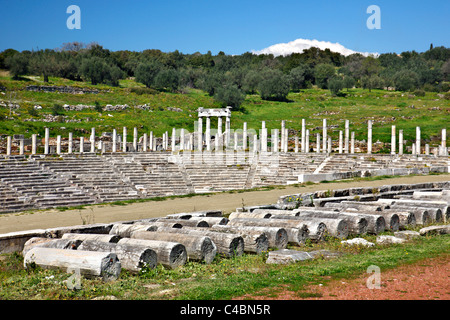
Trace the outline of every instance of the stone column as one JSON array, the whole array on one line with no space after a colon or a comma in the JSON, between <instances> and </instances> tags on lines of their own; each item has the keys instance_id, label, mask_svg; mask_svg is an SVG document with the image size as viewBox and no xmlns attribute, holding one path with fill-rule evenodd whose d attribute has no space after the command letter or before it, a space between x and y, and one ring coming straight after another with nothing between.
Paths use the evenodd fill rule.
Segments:
<instances>
[{"instance_id":1,"label":"stone column","mask_svg":"<svg viewBox=\"0 0 450 320\"><path fill-rule=\"evenodd\" d=\"M22 155L24 154L24 139L20 139L19 142L19 154Z\"/></svg>"},{"instance_id":2,"label":"stone column","mask_svg":"<svg viewBox=\"0 0 450 320\"><path fill-rule=\"evenodd\" d=\"M122 151L125 152L127 151L127 128L125 127L123 127L123 139L122 143L123 143Z\"/></svg>"},{"instance_id":3,"label":"stone column","mask_svg":"<svg viewBox=\"0 0 450 320\"><path fill-rule=\"evenodd\" d=\"M279 140L279 130L277 129L273 129L272 134L272 152L278 153L279 151L279 146L278 148Z\"/></svg>"},{"instance_id":4,"label":"stone column","mask_svg":"<svg viewBox=\"0 0 450 320\"><path fill-rule=\"evenodd\" d=\"M150 131L149 140L149 149L150 151L154 151L154 146L153 135L153 131Z\"/></svg>"},{"instance_id":5,"label":"stone column","mask_svg":"<svg viewBox=\"0 0 450 320\"><path fill-rule=\"evenodd\" d=\"M185 150L185 135L183 127L180 131L180 150Z\"/></svg>"},{"instance_id":6,"label":"stone column","mask_svg":"<svg viewBox=\"0 0 450 320\"><path fill-rule=\"evenodd\" d=\"M117 150L116 144L117 142L117 133L116 129L113 129L112 145L112 151L114 154Z\"/></svg>"},{"instance_id":7,"label":"stone column","mask_svg":"<svg viewBox=\"0 0 450 320\"><path fill-rule=\"evenodd\" d=\"M162 140L162 146L163 150L167 150L166 147L167 140L168 138L166 134L167 133L163 133Z\"/></svg>"},{"instance_id":8,"label":"stone column","mask_svg":"<svg viewBox=\"0 0 450 320\"><path fill-rule=\"evenodd\" d=\"M6 155L9 155L7 156L11 155L11 151L12 143L11 136L7 136L7 144Z\"/></svg>"},{"instance_id":9,"label":"stone column","mask_svg":"<svg viewBox=\"0 0 450 320\"><path fill-rule=\"evenodd\" d=\"M142 150L143 152L147 152L147 133L144 133L143 136L143 146Z\"/></svg>"},{"instance_id":10,"label":"stone column","mask_svg":"<svg viewBox=\"0 0 450 320\"><path fill-rule=\"evenodd\" d=\"M58 155L61 154L61 135L57 135L57 147L56 152Z\"/></svg>"},{"instance_id":11,"label":"stone column","mask_svg":"<svg viewBox=\"0 0 450 320\"><path fill-rule=\"evenodd\" d=\"M367 153L370 154L372 153L372 120L368 120L368 131L367 148Z\"/></svg>"},{"instance_id":12,"label":"stone column","mask_svg":"<svg viewBox=\"0 0 450 320\"><path fill-rule=\"evenodd\" d=\"M394 125L392 125L391 130L391 154L396 154L396 126Z\"/></svg>"},{"instance_id":13,"label":"stone column","mask_svg":"<svg viewBox=\"0 0 450 320\"><path fill-rule=\"evenodd\" d=\"M421 136L420 127L417 126L416 129L416 146L415 144L416 150L416 154L420 155L421 153Z\"/></svg>"},{"instance_id":14,"label":"stone column","mask_svg":"<svg viewBox=\"0 0 450 320\"><path fill-rule=\"evenodd\" d=\"M44 153L45 155L49 154L49 128L45 128L45 136Z\"/></svg>"},{"instance_id":15,"label":"stone column","mask_svg":"<svg viewBox=\"0 0 450 320\"><path fill-rule=\"evenodd\" d=\"M295 143L294 152L297 153L298 153L299 149L299 139L298 135L295 135ZM303 148L303 144L301 147ZM304 138L301 139L304 140Z\"/></svg>"},{"instance_id":16,"label":"stone column","mask_svg":"<svg viewBox=\"0 0 450 320\"><path fill-rule=\"evenodd\" d=\"M236 130L234 133L234 150L236 151L238 148L238 134Z\"/></svg>"},{"instance_id":17,"label":"stone column","mask_svg":"<svg viewBox=\"0 0 450 320\"><path fill-rule=\"evenodd\" d=\"M222 136L223 131L222 130L222 117L218 117L218 135L221 136Z\"/></svg>"},{"instance_id":18,"label":"stone column","mask_svg":"<svg viewBox=\"0 0 450 320\"><path fill-rule=\"evenodd\" d=\"M327 119L323 119L323 132L322 136L323 142L323 152L326 153L327 151Z\"/></svg>"},{"instance_id":19,"label":"stone column","mask_svg":"<svg viewBox=\"0 0 450 320\"><path fill-rule=\"evenodd\" d=\"M321 142L320 137L320 133L317 133L316 136L316 153L320 153Z\"/></svg>"},{"instance_id":20,"label":"stone column","mask_svg":"<svg viewBox=\"0 0 450 320\"><path fill-rule=\"evenodd\" d=\"M32 155L35 155L37 152L37 134L32 134Z\"/></svg>"},{"instance_id":21,"label":"stone column","mask_svg":"<svg viewBox=\"0 0 450 320\"><path fill-rule=\"evenodd\" d=\"M247 130L247 122L244 122L243 125L243 150L245 151L247 148L248 133Z\"/></svg>"},{"instance_id":22,"label":"stone column","mask_svg":"<svg viewBox=\"0 0 450 320\"><path fill-rule=\"evenodd\" d=\"M349 124L349 120L345 120L345 136L344 147L344 151L345 153L349 153Z\"/></svg>"},{"instance_id":23,"label":"stone column","mask_svg":"<svg viewBox=\"0 0 450 320\"><path fill-rule=\"evenodd\" d=\"M429 144L425 144L425 154L428 156L430 153L430 149Z\"/></svg>"},{"instance_id":24,"label":"stone column","mask_svg":"<svg viewBox=\"0 0 450 320\"><path fill-rule=\"evenodd\" d=\"M253 136L253 152L256 153L259 151L258 141L258 137L256 133Z\"/></svg>"},{"instance_id":25,"label":"stone column","mask_svg":"<svg viewBox=\"0 0 450 320\"><path fill-rule=\"evenodd\" d=\"M442 156L446 156L447 154L446 136L446 129L444 128L441 133L441 144Z\"/></svg>"},{"instance_id":26,"label":"stone column","mask_svg":"<svg viewBox=\"0 0 450 320\"><path fill-rule=\"evenodd\" d=\"M286 142L285 135L286 134L285 127L285 120L282 120L281 125L281 148L280 148L282 152L285 152L285 140Z\"/></svg>"},{"instance_id":27,"label":"stone column","mask_svg":"<svg viewBox=\"0 0 450 320\"><path fill-rule=\"evenodd\" d=\"M309 153L309 138L310 132L309 134L309 129L306 130L305 143L305 148L304 152L307 153Z\"/></svg>"},{"instance_id":28,"label":"stone column","mask_svg":"<svg viewBox=\"0 0 450 320\"><path fill-rule=\"evenodd\" d=\"M205 136L206 142L206 147L207 151L211 151L211 132L210 121L210 117L206 117L206 132Z\"/></svg>"},{"instance_id":29,"label":"stone column","mask_svg":"<svg viewBox=\"0 0 450 320\"><path fill-rule=\"evenodd\" d=\"M172 152L176 151L176 129L174 128L172 128L172 132L171 145Z\"/></svg>"},{"instance_id":30,"label":"stone column","mask_svg":"<svg viewBox=\"0 0 450 320\"><path fill-rule=\"evenodd\" d=\"M285 128L285 132L284 136L285 140L284 145L284 152L286 152L287 154L288 150L289 134L288 128Z\"/></svg>"},{"instance_id":31,"label":"stone column","mask_svg":"<svg viewBox=\"0 0 450 320\"><path fill-rule=\"evenodd\" d=\"M399 142L398 149L399 149L398 153L399 155L403 155L403 149L404 145L403 138L403 130L399 130Z\"/></svg>"},{"instance_id":32,"label":"stone column","mask_svg":"<svg viewBox=\"0 0 450 320\"><path fill-rule=\"evenodd\" d=\"M261 139L261 152L267 152L267 146L268 140L267 127L266 129L265 126L261 129L260 141Z\"/></svg>"},{"instance_id":33,"label":"stone column","mask_svg":"<svg viewBox=\"0 0 450 320\"><path fill-rule=\"evenodd\" d=\"M350 149L351 154L354 154L355 152L355 132L351 132L351 151Z\"/></svg>"},{"instance_id":34,"label":"stone column","mask_svg":"<svg viewBox=\"0 0 450 320\"><path fill-rule=\"evenodd\" d=\"M165 150L167 150L169 149L169 132L167 131L165 133L166 137L165 148L164 146Z\"/></svg>"},{"instance_id":35,"label":"stone column","mask_svg":"<svg viewBox=\"0 0 450 320\"><path fill-rule=\"evenodd\" d=\"M79 150L80 154L84 153L84 137L80 137L80 145Z\"/></svg>"},{"instance_id":36,"label":"stone column","mask_svg":"<svg viewBox=\"0 0 450 320\"><path fill-rule=\"evenodd\" d=\"M198 151L202 151L203 149L203 122L201 117L199 117L198 120L198 138L198 148L197 146Z\"/></svg>"},{"instance_id":37,"label":"stone column","mask_svg":"<svg viewBox=\"0 0 450 320\"><path fill-rule=\"evenodd\" d=\"M225 125L226 137L226 146L227 148L230 143L231 137L231 128L230 117L226 117Z\"/></svg>"},{"instance_id":38,"label":"stone column","mask_svg":"<svg viewBox=\"0 0 450 320\"><path fill-rule=\"evenodd\" d=\"M68 152L69 154L73 153L73 133L71 132L69 132L68 143Z\"/></svg>"},{"instance_id":39,"label":"stone column","mask_svg":"<svg viewBox=\"0 0 450 320\"><path fill-rule=\"evenodd\" d=\"M332 150L332 141L331 137L328 137L328 154L331 154Z\"/></svg>"},{"instance_id":40,"label":"stone column","mask_svg":"<svg viewBox=\"0 0 450 320\"><path fill-rule=\"evenodd\" d=\"M95 153L95 128L93 128L92 127L91 132L90 143L91 141L90 151L91 153Z\"/></svg>"},{"instance_id":41,"label":"stone column","mask_svg":"<svg viewBox=\"0 0 450 320\"><path fill-rule=\"evenodd\" d=\"M412 155L416 155L417 154L416 145L414 142L412 145Z\"/></svg>"},{"instance_id":42,"label":"stone column","mask_svg":"<svg viewBox=\"0 0 450 320\"><path fill-rule=\"evenodd\" d=\"M343 152L343 132L341 129L339 132L339 153L342 154Z\"/></svg>"},{"instance_id":43,"label":"stone column","mask_svg":"<svg viewBox=\"0 0 450 320\"><path fill-rule=\"evenodd\" d=\"M301 152L306 152L306 139L306 123L305 119L302 119L302 123L301 140Z\"/></svg>"},{"instance_id":44,"label":"stone column","mask_svg":"<svg viewBox=\"0 0 450 320\"><path fill-rule=\"evenodd\" d=\"M138 151L138 132L137 127L134 127L133 132L133 151L136 152Z\"/></svg>"}]
</instances>

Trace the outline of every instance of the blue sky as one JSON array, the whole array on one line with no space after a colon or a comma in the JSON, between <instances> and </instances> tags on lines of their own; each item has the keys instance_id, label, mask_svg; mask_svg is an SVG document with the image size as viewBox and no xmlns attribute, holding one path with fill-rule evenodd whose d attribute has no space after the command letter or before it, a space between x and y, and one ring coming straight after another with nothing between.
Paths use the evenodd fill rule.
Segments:
<instances>
[{"instance_id":1,"label":"blue sky","mask_svg":"<svg viewBox=\"0 0 450 320\"><path fill-rule=\"evenodd\" d=\"M111 50L124 50L141 51L147 49L159 49L166 52L177 50L183 53L205 52L209 50L214 54L223 51L228 54L240 54L254 50L260 50L278 43L289 42L299 38L335 42L355 51L385 53L415 50L421 52L428 50L430 45L450 47L450 1L446 0L389 0L321 0L311 1L295 0L266 1L240 0L216 1L210 0L158 1L148 0L110 1L96 0L0 0L0 52L10 47L20 51L60 47L62 43L76 41L87 43L94 41ZM81 30L69 30L65 24L69 16L65 11L69 5L78 5L81 10ZM365 11L369 5L378 5L381 11L381 30L369 30L365 24L370 15Z\"/></svg>"}]
</instances>

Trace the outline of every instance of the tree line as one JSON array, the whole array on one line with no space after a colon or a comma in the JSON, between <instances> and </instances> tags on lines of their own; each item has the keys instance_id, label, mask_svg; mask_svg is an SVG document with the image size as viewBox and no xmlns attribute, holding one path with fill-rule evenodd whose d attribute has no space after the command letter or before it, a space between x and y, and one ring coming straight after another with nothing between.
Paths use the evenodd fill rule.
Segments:
<instances>
[{"instance_id":1,"label":"tree line","mask_svg":"<svg viewBox=\"0 0 450 320\"><path fill-rule=\"evenodd\" d=\"M323 50L313 47L301 53L295 53L285 56L274 56L270 54L254 54L249 52L239 55L228 55L223 52L213 55L209 52L205 53L184 54L178 51L168 52L152 49L139 52L125 50L111 51L96 43L85 44L77 42L63 44L60 48L20 52L10 48L0 53L0 69L8 69L15 80L24 75L41 75L47 83L50 76L60 77L80 81L90 81L93 85L100 84L119 85L119 80L133 76L136 81L153 90L174 92L186 88L197 88L203 90L223 104L238 108L247 94L259 94L262 99L269 100L285 101L289 92L309 88L315 85L323 89L328 89L335 95L344 94L343 90L358 87L370 90L391 87L401 91L424 91L447 92L450 88L450 48L432 46L425 52L406 51L400 54L392 53L385 53L378 56L364 56L360 54L345 56L327 49Z\"/></svg>"}]
</instances>

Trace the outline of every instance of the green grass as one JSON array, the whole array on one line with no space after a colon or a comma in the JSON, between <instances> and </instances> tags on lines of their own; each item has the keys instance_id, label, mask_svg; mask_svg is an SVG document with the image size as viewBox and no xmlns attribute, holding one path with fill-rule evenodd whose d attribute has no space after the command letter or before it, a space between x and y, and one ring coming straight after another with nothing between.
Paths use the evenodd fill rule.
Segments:
<instances>
[{"instance_id":1,"label":"green grass","mask_svg":"<svg viewBox=\"0 0 450 320\"><path fill-rule=\"evenodd\" d=\"M24 134L29 137L33 132L43 135L45 126L51 127L51 136L60 134L66 137L70 131L80 135L89 133L91 127L96 127L97 132L120 130L125 126L129 128L137 127L140 133L152 131L160 137L163 132L182 127L193 132L198 107L217 108L221 106L205 93L199 90L191 89L183 93L155 92L139 94L132 89L144 87L132 79L121 80L118 87L103 85L93 86L87 83L71 81L58 78L50 78L50 85L66 85L90 88L99 90L99 94L69 94L34 92L23 90L29 84L43 84L41 77L29 77L24 80L12 80L4 71L0 75L0 85L6 87L8 92L14 89L17 94L14 101L20 104L21 108L14 111L10 118L8 108L0 108L0 121L2 125L1 134ZM231 124L232 129L242 128L243 123L247 122L249 128L257 129L261 128L261 121L265 121L268 129L280 128L281 120L286 120L288 129L301 130L301 119L306 118L311 140L315 140L315 133L321 133L323 118L328 119L329 126L337 126L328 130L333 139L338 139L339 130L343 130L345 118L350 120L350 130L355 132L357 140L367 139L367 120L374 119L373 132L375 141L390 142L391 124L404 131L404 139L412 142L415 138L415 127L420 125L423 139L433 147L440 142L441 129L447 127L450 109L449 101L439 97L437 93L429 92L423 97L416 97L408 93L394 91L353 89L349 90L344 97L332 96L328 90L314 89L307 89L297 93L291 92L288 96L288 102L264 101L257 95L248 95L242 106L245 112L233 112ZM133 108L122 111L100 113L93 110L63 112L66 118L61 117L60 122L43 122L44 115L52 113L50 109L54 104L85 104L94 105L96 101L103 106L107 104L150 105L152 110L146 111ZM38 111L38 116L31 117L26 109L37 104L44 108ZM169 111L168 107L180 108L182 112ZM0 98L4 101L8 101L8 93ZM216 127L216 119L212 119L211 126ZM23 121L33 117L37 122Z\"/></svg>"},{"instance_id":2,"label":"green grass","mask_svg":"<svg viewBox=\"0 0 450 320\"><path fill-rule=\"evenodd\" d=\"M81 290L68 290L64 282L70 275L59 271L42 269L38 267L26 270L23 266L23 258L19 253L0 255L0 299L12 300L19 299L91 299L97 297L112 295L120 299L171 299L210 300L227 299L248 294L256 294L269 297L284 289L295 291L298 297L307 297L311 295L307 290L307 285L321 283L325 284L332 279L348 279L365 273L369 265L377 265L382 271L402 265L415 263L428 258L449 254L450 245L450 235L440 236L425 236L404 244L376 246L371 248L342 246L339 239L331 238L319 244L307 242L304 247L291 247L294 249L307 250L327 249L343 253L341 257L329 260L319 259L299 262L288 265L272 265L264 263L268 254L258 255L245 254L241 257L229 258L218 257L209 265L192 261L174 270L167 270L160 266L155 269L145 270L139 274L133 274L123 271L119 280L105 283L99 280L81 278ZM374 242L375 236L363 236L368 240Z\"/></svg>"}]
</instances>

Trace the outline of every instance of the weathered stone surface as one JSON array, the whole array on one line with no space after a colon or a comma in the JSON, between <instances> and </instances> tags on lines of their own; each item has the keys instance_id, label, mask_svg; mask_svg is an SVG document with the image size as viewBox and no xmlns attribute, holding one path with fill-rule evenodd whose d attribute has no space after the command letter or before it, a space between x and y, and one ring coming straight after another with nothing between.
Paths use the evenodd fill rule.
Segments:
<instances>
[{"instance_id":1,"label":"weathered stone surface","mask_svg":"<svg viewBox=\"0 0 450 320\"><path fill-rule=\"evenodd\" d=\"M423 228L419 230L420 235L425 236L423 235L440 234L450 234L450 225L442 225L438 226L431 226Z\"/></svg>"},{"instance_id":2,"label":"weathered stone surface","mask_svg":"<svg viewBox=\"0 0 450 320\"><path fill-rule=\"evenodd\" d=\"M341 244L348 245L358 245L370 247L375 245L375 244L366 240L362 238L354 238L350 240L347 240L341 241Z\"/></svg>"},{"instance_id":3,"label":"weathered stone surface","mask_svg":"<svg viewBox=\"0 0 450 320\"><path fill-rule=\"evenodd\" d=\"M403 230L405 231L400 231L394 232L394 236L398 238L401 238L406 240L410 240L414 238L420 237L420 233L415 231Z\"/></svg>"},{"instance_id":4,"label":"weathered stone surface","mask_svg":"<svg viewBox=\"0 0 450 320\"><path fill-rule=\"evenodd\" d=\"M268 258L265 263L272 264L287 264L295 262L300 261L308 260L318 258L334 258L340 256L341 254L336 252L332 252L327 250L317 250L308 252L304 251L293 250L287 249L282 249L278 250L269 252Z\"/></svg>"},{"instance_id":5,"label":"weathered stone surface","mask_svg":"<svg viewBox=\"0 0 450 320\"><path fill-rule=\"evenodd\" d=\"M379 244L394 244L403 243L407 240L400 238L398 238L394 236L386 235L380 235L382 236L377 236L376 242Z\"/></svg>"},{"instance_id":6,"label":"weathered stone surface","mask_svg":"<svg viewBox=\"0 0 450 320\"><path fill-rule=\"evenodd\" d=\"M282 249L278 250L269 252L269 255L267 261L266 259L266 263L271 264L286 264L298 261L313 259L313 257L310 253L302 251L293 250L287 249Z\"/></svg>"},{"instance_id":7,"label":"weathered stone surface","mask_svg":"<svg viewBox=\"0 0 450 320\"><path fill-rule=\"evenodd\" d=\"M24 267L26 268L33 263L43 268L54 269L59 269L68 272L79 270L81 275L91 278L99 277L106 281L115 280L119 277L121 270L121 264L116 254L108 252L99 252L76 250L58 249L52 248L34 247L25 254L24 261Z\"/></svg>"}]
</instances>

